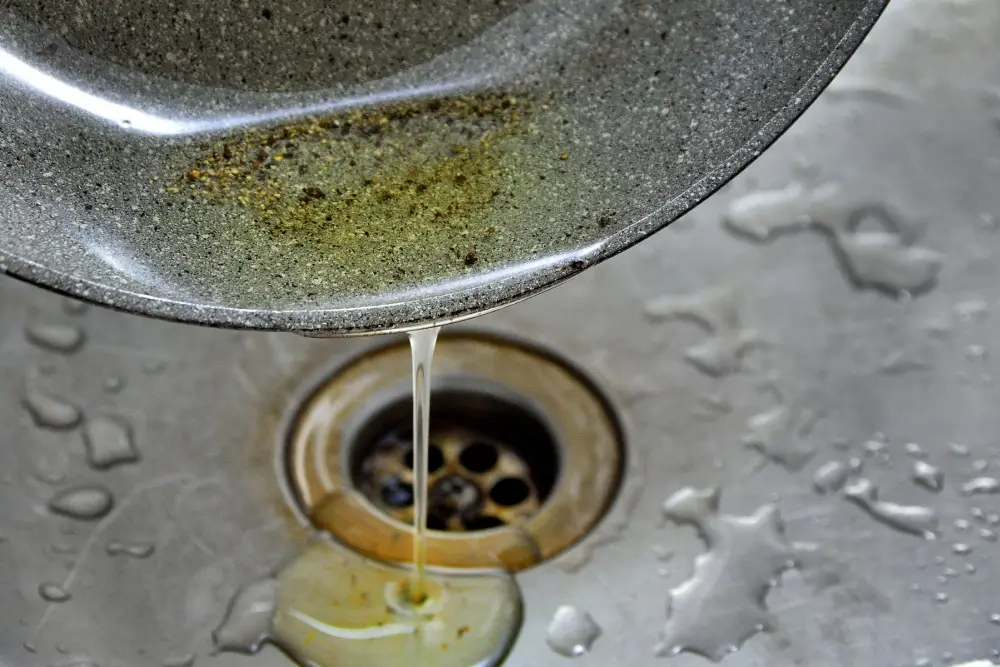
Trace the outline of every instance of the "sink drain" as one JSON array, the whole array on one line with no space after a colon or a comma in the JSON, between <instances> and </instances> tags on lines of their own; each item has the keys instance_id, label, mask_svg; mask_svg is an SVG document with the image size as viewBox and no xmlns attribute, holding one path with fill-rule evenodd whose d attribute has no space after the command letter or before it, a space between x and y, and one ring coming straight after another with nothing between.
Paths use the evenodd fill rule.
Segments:
<instances>
[{"instance_id":1,"label":"sink drain","mask_svg":"<svg viewBox=\"0 0 1000 667\"><path fill-rule=\"evenodd\" d=\"M593 528L614 496L620 477L623 456L618 425L605 400L578 372L549 353L514 341L480 335L459 333L441 336L435 353L431 422L428 563L450 567L502 567L517 571L560 553ZM403 342L372 350L323 377L295 412L285 433L283 465L291 496L305 519L358 551L389 562L410 560L413 488L409 347Z\"/></svg>"}]
</instances>

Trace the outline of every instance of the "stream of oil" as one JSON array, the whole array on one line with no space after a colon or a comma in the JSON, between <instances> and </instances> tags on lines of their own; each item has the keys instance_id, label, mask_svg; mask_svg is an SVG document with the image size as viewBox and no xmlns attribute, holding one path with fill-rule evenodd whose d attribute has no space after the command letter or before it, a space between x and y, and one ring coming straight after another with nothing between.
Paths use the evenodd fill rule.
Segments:
<instances>
[{"instance_id":1,"label":"stream of oil","mask_svg":"<svg viewBox=\"0 0 1000 667\"><path fill-rule=\"evenodd\" d=\"M409 593L412 603L421 604L426 597L425 584L427 543L428 475L430 402L431 398L430 389L433 354L440 327L433 327L409 333L412 361L414 484L413 572Z\"/></svg>"}]
</instances>

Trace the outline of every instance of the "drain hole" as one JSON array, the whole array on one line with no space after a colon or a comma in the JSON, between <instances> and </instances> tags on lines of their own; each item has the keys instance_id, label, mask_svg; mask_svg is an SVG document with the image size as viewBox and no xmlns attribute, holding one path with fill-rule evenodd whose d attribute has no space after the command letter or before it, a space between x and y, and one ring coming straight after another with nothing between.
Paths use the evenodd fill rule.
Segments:
<instances>
[{"instance_id":1,"label":"drain hole","mask_svg":"<svg viewBox=\"0 0 1000 667\"><path fill-rule=\"evenodd\" d=\"M505 525L504 521L495 516L483 515L482 516L474 517L462 522L466 531L479 531L492 529L501 527Z\"/></svg>"},{"instance_id":2,"label":"drain hole","mask_svg":"<svg viewBox=\"0 0 1000 667\"><path fill-rule=\"evenodd\" d=\"M491 444L480 442L474 442L463 450L459 460L462 466L467 470L474 473L485 473L493 469L498 460L498 454L495 448Z\"/></svg>"},{"instance_id":3,"label":"drain hole","mask_svg":"<svg viewBox=\"0 0 1000 667\"><path fill-rule=\"evenodd\" d=\"M380 496L383 502L388 506L394 508L402 508L411 506L414 501L413 486L395 477L390 477L382 485L380 491Z\"/></svg>"},{"instance_id":4,"label":"drain hole","mask_svg":"<svg viewBox=\"0 0 1000 667\"><path fill-rule=\"evenodd\" d=\"M436 443L432 442L428 449L428 469L429 473L433 473L437 471L444 465L445 461L444 456L440 448ZM404 440L404 442L408 442L410 449L404 454L404 464L408 469L412 470L414 465L414 453L412 449L412 440L408 441ZM406 432L412 433L410 430Z\"/></svg>"},{"instance_id":5,"label":"drain hole","mask_svg":"<svg viewBox=\"0 0 1000 667\"><path fill-rule=\"evenodd\" d=\"M510 477L499 480L490 491L490 498L499 505L509 507L517 505L525 501L530 496L530 487L522 480L517 478Z\"/></svg>"},{"instance_id":6,"label":"drain hole","mask_svg":"<svg viewBox=\"0 0 1000 667\"><path fill-rule=\"evenodd\" d=\"M558 457L555 442L547 428L532 410L503 396L480 390L443 389L433 393L430 424L428 526L431 530L452 531L475 531L492 529L526 520L538 511L554 487L558 469ZM410 399L405 396L374 412L357 431L350 450L353 484L385 513L404 523L411 521L413 498L413 461Z\"/></svg>"},{"instance_id":7,"label":"drain hole","mask_svg":"<svg viewBox=\"0 0 1000 667\"><path fill-rule=\"evenodd\" d=\"M446 531L448 528L447 523L441 518L435 515L428 515L426 522L427 527L429 530L442 531Z\"/></svg>"}]
</instances>

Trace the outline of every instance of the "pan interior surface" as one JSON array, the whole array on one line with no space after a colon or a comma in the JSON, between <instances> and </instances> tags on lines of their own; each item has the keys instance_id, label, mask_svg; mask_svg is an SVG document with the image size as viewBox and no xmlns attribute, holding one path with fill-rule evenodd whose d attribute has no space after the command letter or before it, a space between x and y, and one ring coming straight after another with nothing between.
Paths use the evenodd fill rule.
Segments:
<instances>
[{"instance_id":1,"label":"pan interior surface","mask_svg":"<svg viewBox=\"0 0 1000 667\"><path fill-rule=\"evenodd\" d=\"M616 253L673 220L741 169L803 110L860 41L884 4L881 0L795 0L749 4L740 0L574 0L370 3L306 0L285 3L116 1L4 0L0 5L0 180L0 267L19 277L112 306L156 316L217 325L341 333L373 332L470 314L514 301Z\"/></svg>"}]
</instances>

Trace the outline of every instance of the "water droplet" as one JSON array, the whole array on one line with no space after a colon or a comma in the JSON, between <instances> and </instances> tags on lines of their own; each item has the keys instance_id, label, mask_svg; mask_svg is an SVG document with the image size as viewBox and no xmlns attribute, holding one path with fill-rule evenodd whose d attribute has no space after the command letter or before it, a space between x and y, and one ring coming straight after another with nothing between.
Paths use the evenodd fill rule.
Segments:
<instances>
[{"instance_id":1,"label":"water droplet","mask_svg":"<svg viewBox=\"0 0 1000 667\"><path fill-rule=\"evenodd\" d=\"M275 611L278 583L277 579L269 578L251 583L239 590L230 605L223 623L213 634L213 641L217 650L247 654L256 654L267 640L270 632L272 617Z\"/></svg>"},{"instance_id":2,"label":"water droplet","mask_svg":"<svg viewBox=\"0 0 1000 667\"><path fill-rule=\"evenodd\" d=\"M646 307L646 316L651 321L674 320L685 320L694 322L710 333L706 341L685 350L685 359L700 371L713 377L719 377L742 370L744 357L751 349L765 344L762 336L755 330L746 328L742 325L740 312L734 291L719 287L713 287L690 295L661 297L648 303Z\"/></svg>"},{"instance_id":3,"label":"water droplet","mask_svg":"<svg viewBox=\"0 0 1000 667\"><path fill-rule=\"evenodd\" d=\"M189 653L183 655L167 657L162 663L162 667L192 667L194 664L197 656L193 653Z\"/></svg>"},{"instance_id":4,"label":"water droplet","mask_svg":"<svg viewBox=\"0 0 1000 667\"><path fill-rule=\"evenodd\" d=\"M929 490L936 492L942 490L944 479L944 474L939 468L923 460L919 460L914 463L912 477L915 483Z\"/></svg>"},{"instance_id":5,"label":"water droplet","mask_svg":"<svg viewBox=\"0 0 1000 667\"><path fill-rule=\"evenodd\" d=\"M971 516L978 521L982 522L986 522L986 514L984 510L980 507L973 507L970 511Z\"/></svg>"},{"instance_id":6,"label":"water droplet","mask_svg":"<svg viewBox=\"0 0 1000 667\"><path fill-rule=\"evenodd\" d=\"M164 361L147 361L142 366L142 371L148 375L155 375L161 373L165 369L166 365Z\"/></svg>"},{"instance_id":7,"label":"water droplet","mask_svg":"<svg viewBox=\"0 0 1000 667\"><path fill-rule=\"evenodd\" d=\"M952 545L952 552L958 555L967 555L971 553L972 549L968 544L959 542Z\"/></svg>"},{"instance_id":8,"label":"water droplet","mask_svg":"<svg viewBox=\"0 0 1000 667\"><path fill-rule=\"evenodd\" d=\"M995 494L1000 492L1000 481L992 477L977 477L963 484L960 491L965 495L988 494Z\"/></svg>"},{"instance_id":9,"label":"water droplet","mask_svg":"<svg viewBox=\"0 0 1000 667\"><path fill-rule=\"evenodd\" d=\"M863 448L866 454L873 457L883 453L886 447L886 443L880 439L872 439L867 441L863 444Z\"/></svg>"},{"instance_id":10,"label":"water droplet","mask_svg":"<svg viewBox=\"0 0 1000 667\"><path fill-rule=\"evenodd\" d=\"M926 454L918 443L910 442L905 444L904 448L907 454L915 458L924 458Z\"/></svg>"},{"instance_id":11,"label":"water droplet","mask_svg":"<svg viewBox=\"0 0 1000 667\"><path fill-rule=\"evenodd\" d=\"M915 667L929 667L933 664L931 660L925 657L917 658L914 663Z\"/></svg>"},{"instance_id":12,"label":"water droplet","mask_svg":"<svg viewBox=\"0 0 1000 667\"><path fill-rule=\"evenodd\" d=\"M717 660L734 651L753 635L773 625L772 616L765 606L767 593L786 569L794 566L797 554L795 549L785 538L779 513L775 505L765 505L746 518L718 514L720 494L718 489L697 490L685 487L667 499L663 506L664 517L678 525L694 525L708 550L696 560L693 576L670 591L667 622L656 653L663 657L686 651Z\"/></svg>"},{"instance_id":13,"label":"water droplet","mask_svg":"<svg viewBox=\"0 0 1000 667\"><path fill-rule=\"evenodd\" d=\"M88 421L83 432L83 437L86 450L88 463L93 467L100 470L105 470L121 464L138 462L139 454L135 446L131 428L129 424L119 419L106 416L102 416Z\"/></svg>"},{"instance_id":14,"label":"water droplet","mask_svg":"<svg viewBox=\"0 0 1000 667\"><path fill-rule=\"evenodd\" d=\"M954 307L954 311L960 320L967 323L976 320L981 320L985 318L988 313L989 307L987 302L981 298L975 297L958 303Z\"/></svg>"},{"instance_id":15,"label":"water droplet","mask_svg":"<svg viewBox=\"0 0 1000 667\"><path fill-rule=\"evenodd\" d=\"M992 613L989 618L990 622L996 625L1000 625L1000 613Z\"/></svg>"},{"instance_id":16,"label":"water droplet","mask_svg":"<svg viewBox=\"0 0 1000 667\"><path fill-rule=\"evenodd\" d=\"M67 489L59 493L50 500L48 507L51 512L66 517L79 520L95 520L105 517L111 510L114 503L112 494L105 487L86 485Z\"/></svg>"},{"instance_id":17,"label":"water droplet","mask_svg":"<svg viewBox=\"0 0 1000 667\"><path fill-rule=\"evenodd\" d=\"M654 554L657 559L662 562L669 562L674 556L674 552L671 550L660 544L654 544L652 548Z\"/></svg>"},{"instance_id":18,"label":"water droplet","mask_svg":"<svg viewBox=\"0 0 1000 667\"><path fill-rule=\"evenodd\" d=\"M980 537L985 541L990 542L997 542L997 534L992 530L986 528L982 528L979 532Z\"/></svg>"},{"instance_id":19,"label":"water droplet","mask_svg":"<svg viewBox=\"0 0 1000 667\"><path fill-rule=\"evenodd\" d=\"M984 361L989 357L988 352L984 346L976 344L971 344L966 349L966 358L971 361Z\"/></svg>"},{"instance_id":20,"label":"water droplet","mask_svg":"<svg viewBox=\"0 0 1000 667\"><path fill-rule=\"evenodd\" d=\"M747 420L742 440L745 445L756 450L769 460L791 471L797 471L803 468L813 457L816 451L803 440L808 436L820 416L816 411L806 408L794 408L784 403L784 397L779 394L779 405L752 416Z\"/></svg>"},{"instance_id":21,"label":"water droplet","mask_svg":"<svg viewBox=\"0 0 1000 667\"><path fill-rule=\"evenodd\" d=\"M987 515L987 522L992 525L1000 525L1000 514L995 513L991 513Z\"/></svg>"},{"instance_id":22,"label":"water droplet","mask_svg":"<svg viewBox=\"0 0 1000 667\"><path fill-rule=\"evenodd\" d=\"M984 459L978 459L973 462L972 467L973 471L977 473L981 473L985 471L989 466L989 462Z\"/></svg>"},{"instance_id":23,"label":"water droplet","mask_svg":"<svg viewBox=\"0 0 1000 667\"><path fill-rule=\"evenodd\" d=\"M954 525L955 529L961 532L965 532L968 531L971 525L969 521L961 518L954 521Z\"/></svg>"},{"instance_id":24,"label":"water droplet","mask_svg":"<svg viewBox=\"0 0 1000 667\"><path fill-rule=\"evenodd\" d=\"M88 308L88 303L72 298L67 297L63 299L63 310L67 315L74 316L82 315Z\"/></svg>"},{"instance_id":25,"label":"water droplet","mask_svg":"<svg viewBox=\"0 0 1000 667\"><path fill-rule=\"evenodd\" d=\"M114 541L108 544L105 550L108 555L113 556L124 555L133 558L143 560L152 556L155 551L154 545L149 543L125 543Z\"/></svg>"},{"instance_id":26,"label":"water droplet","mask_svg":"<svg viewBox=\"0 0 1000 667\"><path fill-rule=\"evenodd\" d=\"M70 354L78 350L84 342L85 336L83 330L76 326L56 324L35 324L26 326L25 331L25 336L28 341L40 348L50 351Z\"/></svg>"},{"instance_id":27,"label":"water droplet","mask_svg":"<svg viewBox=\"0 0 1000 667\"><path fill-rule=\"evenodd\" d=\"M65 590L59 585L52 583L43 583L38 588L39 595L44 601L52 603L62 603L70 600L71 596L69 592Z\"/></svg>"},{"instance_id":28,"label":"water droplet","mask_svg":"<svg viewBox=\"0 0 1000 667\"><path fill-rule=\"evenodd\" d=\"M940 603L938 604L943 604L948 602L949 598L947 594L943 592L936 593L934 598L935 602Z\"/></svg>"},{"instance_id":29,"label":"water droplet","mask_svg":"<svg viewBox=\"0 0 1000 667\"><path fill-rule=\"evenodd\" d=\"M578 657L589 653L594 643L601 635L602 629L587 612L578 609L572 606L565 605L558 608L548 626L546 637L546 644L557 653L566 657Z\"/></svg>"},{"instance_id":30,"label":"water droplet","mask_svg":"<svg viewBox=\"0 0 1000 667\"><path fill-rule=\"evenodd\" d=\"M943 573L945 577L949 579L954 578L959 576L959 572L955 569L950 567L944 569Z\"/></svg>"},{"instance_id":31,"label":"water droplet","mask_svg":"<svg viewBox=\"0 0 1000 667\"><path fill-rule=\"evenodd\" d=\"M859 231L852 233L837 233L835 237L843 265L851 280L856 286L872 288L894 294L904 291L917 295L926 291L934 285L943 263L943 256L939 253L919 246L905 245L897 233Z\"/></svg>"},{"instance_id":32,"label":"water droplet","mask_svg":"<svg viewBox=\"0 0 1000 667\"><path fill-rule=\"evenodd\" d=\"M781 234L808 228L812 225L813 217L835 205L834 200L839 199L840 190L837 186L826 185L811 190L797 182L783 189L759 191L748 194L732 202L724 219L724 224L730 231L756 242L767 242Z\"/></svg>"},{"instance_id":33,"label":"water droplet","mask_svg":"<svg viewBox=\"0 0 1000 667\"><path fill-rule=\"evenodd\" d=\"M968 574L974 574L978 571L977 570L976 566L970 563L968 563L964 565L964 571Z\"/></svg>"},{"instance_id":34,"label":"water droplet","mask_svg":"<svg viewBox=\"0 0 1000 667\"><path fill-rule=\"evenodd\" d=\"M817 468L813 476L813 486L820 494L829 494L839 491L845 484L851 472L847 466L838 461L828 461Z\"/></svg>"},{"instance_id":35,"label":"water droplet","mask_svg":"<svg viewBox=\"0 0 1000 667\"><path fill-rule=\"evenodd\" d=\"M878 499L878 491L874 484L866 478L861 478L844 488L845 497L866 511L870 516L883 523L900 531L922 536L928 539L934 539L938 524L938 516L934 510L925 506L903 505Z\"/></svg>"},{"instance_id":36,"label":"water droplet","mask_svg":"<svg viewBox=\"0 0 1000 667\"><path fill-rule=\"evenodd\" d=\"M112 394L116 394L123 390L126 383L124 378L120 376L110 376L105 379L102 385L105 391Z\"/></svg>"},{"instance_id":37,"label":"water droplet","mask_svg":"<svg viewBox=\"0 0 1000 667\"><path fill-rule=\"evenodd\" d=\"M41 389L32 389L27 392L23 400L23 404L37 427L56 430L69 430L75 428L82 420L82 411L74 405L63 399Z\"/></svg>"},{"instance_id":38,"label":"water droplet","mask_svg":"<svg viewBox=\"0 0 1000 667\"><path fill-rule=\"evenodd\" d=\"M965 457L969 455L970 451L968 446L961 444L952 442L947 445L949 449L953 455L961 457Z\"/></svg>"}]
</instances>

